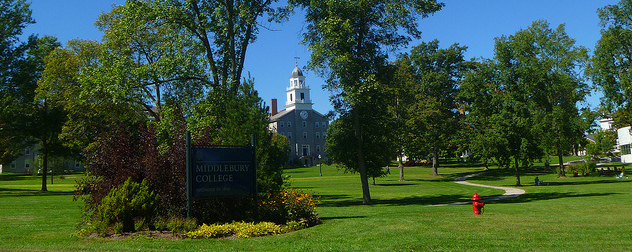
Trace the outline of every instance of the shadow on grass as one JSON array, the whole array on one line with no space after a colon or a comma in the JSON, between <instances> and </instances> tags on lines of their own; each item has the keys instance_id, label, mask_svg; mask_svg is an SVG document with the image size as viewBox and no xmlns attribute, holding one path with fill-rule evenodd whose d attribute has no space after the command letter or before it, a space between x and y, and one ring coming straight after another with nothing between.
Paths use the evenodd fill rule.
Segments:
<instances>
[{"instance_id":1,"label":"shadow on grass","mask_svg":"<svg viewBox=\"0 0 632 252\"><path fill-rule=\"evenodd\" d=\"M454 194L456 195L415 196L402 198L386 199L372 199L372 205L402 206L413 205L417 205L421 206L428 205L446 204L458 202L466 202L470 200L468 196ZM327 207L346 207L363 205L361 198L354 198L344 195L320 195L321 202L318 206Z\"/></svg>"},{"instance_id":2,"label":"shadow on grass","mask_svg":"<svg viewBox=\"0 0 632 252\"><path fill-rule=\"evenodd\" d=\"M338 217L321 217L320 219L324 221L327 220L344 219L353 219L366 218L366 216L340 216Z\"/></svg>"},{"instance_id":3,"label":"shadow on grass","mask_svg":"<svg viewBox=\"0 0 632 252\"><path fill-rule=\"evenodd\" d=\"M519 197L503 200L502 199L502 203L523 203L537 201L565 198L579 198L594 197L598 197L615 195L620 193L588 193L584 194L580 193L528 193L519 196Z\"/></svg>"},{"instance_id":4,"label":"shadow on grass","mask_svg":"<svg viewBox=\"0 0 632 252\"><path fill-rule=\"evenodd\" d=\"M613 178L604 178L603 180L581 181L557 180L559 181L545 181L545 184L547 184L547 186L556 186L575 185L579 185L598 184L602 184L623 183L628 183L632 182L632 180L617 180Z\"/></svg>"},{"instance_id":5,"label":"shadow on grass","mask_svg":"<svg viewBox=\"0 0 632 252\"><path fill-rule=\"evenodd\" d=\"M36 177L32 175L17 174L13 175L6 175L2 174L4 175L0 175L0 181L18 181L33 180L37 179L41 180L41 177L39 176Z\"/></svg>"},{"instance_id":6,"label":"shadow on grass","mask_svg":"<svg viewBox=\"0 0 632 252\"><path fill-rule=\"evenodd\" d=\"M49 191L43 192L39 190L17 189L12 189L0 188L0 198L9 197L19 197L42 196L55 196L70 195L74 195L74 191L61 191L63 192L55 191Z\"/></svg>"}]
</instances>

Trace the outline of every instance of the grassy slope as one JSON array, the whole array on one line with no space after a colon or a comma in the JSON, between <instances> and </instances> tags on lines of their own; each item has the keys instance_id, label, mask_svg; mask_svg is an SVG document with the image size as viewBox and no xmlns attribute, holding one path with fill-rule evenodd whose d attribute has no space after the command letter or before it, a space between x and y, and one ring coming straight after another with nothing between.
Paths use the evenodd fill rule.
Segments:
<instances>
[{"instance_id":1,"label":"grassy slope","mask_svg":"<svg viewBox=\"0 0 632 252\"><path fill-rule=\"evenodd\" d=\"M279 251L353 251L502 250L543 250L626 250L632 247L632 214L631 180L617 180L611 177L594 177L557 179L555 175L538 171L529 171L522 175L523 185L532 185L534 176L552 184L544 187L524 186L528 194L501 202L489 202L482 216L472 216L471 205L449 206L429 206L429 205L468 200L475 191L485 198L504 193L498 190L465 186L452 183L453 179L465 173L478 172L481 168L440 168L441 177L431 177L429 168L406 168L406 181L399 182L396 168L391 169L392 174L385 178L377 178L377 186L371 186L371 194L375 204L368 206L361 205L360 181L357 174L346 174L333 167L323 167L323 177L319 177L317 167L286 170L292 178L292 186L320 195L322 203L318 211L325 224L288 234L250 239L226 240L194 240L166 241L140 237L124 240L75 237L74 232L80 213L80 203L72 202L72 178L57 180L55 185L49 185L50 193L39 193L39 180L24 180L19 178L0 176L0 250L140 250L145 251L184 250L235 251L256 250ZM516 182L512 172L492 171L485 175L471 180L476 183L511 186Z\"/></svg>"}]
</instances>

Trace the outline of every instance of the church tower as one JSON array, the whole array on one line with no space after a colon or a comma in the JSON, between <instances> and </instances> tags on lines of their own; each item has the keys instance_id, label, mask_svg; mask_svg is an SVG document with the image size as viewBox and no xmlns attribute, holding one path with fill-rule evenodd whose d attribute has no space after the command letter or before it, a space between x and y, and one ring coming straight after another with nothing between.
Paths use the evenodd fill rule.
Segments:
<instances>
[{"instance_id":1,"label":"church tower","mask_svg":"<svg viewBox=\"0 0 632 252\"><path fill-rule=\"evenodd\" d=\"M274 132L286 137L290 144L290 151L288 163L298 163L308 166L314 165L321 161L327 161L328 157L324 150L326 142L326 134L329 124L329 119L312 108L313 104L310 95L310 88L305 83L305 77L300 69L297 65L293 70L290 79L290 86L286 88L286 99L285 109L277 111L277 102L275 98L271 100L270 122L269 129Z\"/></svg>"},{"instance_id":2,"label":"church tower","mask_svg":"<svg viewBox=\"0 0 632 252\"><path fill-rule=\"evenodd\" d=\"M293 70L290 79L290 86L286 89L286 93L287 97L285 106L287 110L312 110L313 103L311 102L310 93L310 88L305 83L305 78L301 70L297 65Z\"/></svg>"}]
</instances>

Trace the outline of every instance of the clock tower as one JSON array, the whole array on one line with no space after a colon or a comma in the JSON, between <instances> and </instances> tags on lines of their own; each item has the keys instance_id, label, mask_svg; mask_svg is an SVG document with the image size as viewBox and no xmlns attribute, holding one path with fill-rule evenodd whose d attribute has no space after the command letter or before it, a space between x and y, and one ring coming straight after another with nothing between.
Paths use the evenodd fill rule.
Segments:
<instances>
[{"instance_id":1,"label":"clock tower","mask_svg":"<svg viewBox=\"0 0 632 252\"><path fill-rule=\"evenodd\" d=\"M287 110L312 110L313 103L311 102L310 93L310 88L305 83L305 78L301 70L297 65L293 70L290 79L290 86L286 90L286 104L285 106ZM303 116L303 114L300 115Z\"/></svg>"},{"instance_id":2,"label":"clock tower","mask_svg":"<svg viewBox=\"0 0 632 252\"><path fill-rule=\"evenodd\" d=\"M297 66L293 69L290 79L290 86L286 88L286 101L284 109L277 111L277 100L272 98L270 108L269 127L270 131L274 132L286 137L290 144L290 151L288 163L299 163L306 166L314 165L328 160L327 155L324 150L326 142L326 135L329 125L329 121L327 117L317 111L313 110L309 87L305 83L305 77L301 69Z\"/></svg>"}]
</instances>

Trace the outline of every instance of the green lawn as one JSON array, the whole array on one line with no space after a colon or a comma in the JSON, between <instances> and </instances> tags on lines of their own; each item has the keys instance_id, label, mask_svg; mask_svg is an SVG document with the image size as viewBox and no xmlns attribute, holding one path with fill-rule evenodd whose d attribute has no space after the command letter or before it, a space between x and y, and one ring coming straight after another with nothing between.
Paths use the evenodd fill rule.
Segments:
<instances>
[{"instance_id":1,"label":"green lawn","mask_svg":"<svg viewBox=\"0 0 632 252\"><path fill-rule=\"evenodd\" d=\"M470 205L431 206L437 204L466 201L476 192L484 198L500 195L504 191L454 184L453 179L462 175L482 171L480 167L439 168L440 177L432 177L430 167L405 167L406 182L399 182L397 167L391 168L391 176L376 179L377 185L370 186L373 205L361 205L361 189L358 175L345 173L332 166L323 166L323 177L319 176L318 167L302 168L286 170L286 174L291 176L291 185L319 195L322 202L317 211L325 223L316 227L281 235L248 239L190 240L173 241L140 237L125 239L86 238L75 236L75 228L79 220L81 203L72 201L73 177L55 180L55 185L49 185L49 193L39 193L40 182L37 178L0 175L0 250L66 251L89 250L132 251L393 251L526 251L592 251L596 250L629 251L632 246L632 179L618 180L612 177L582 177L558 179L556 175L539 170L526 171L521 178L526 194L516 198L498 202L487 202L483 216L474 216ZM475 183L508 186L515 185L514 172L502 170L492 170L484 175L468 180ZM550 186L533 187L534 176L538 176Z\"/></svg>"}]
</instances>

